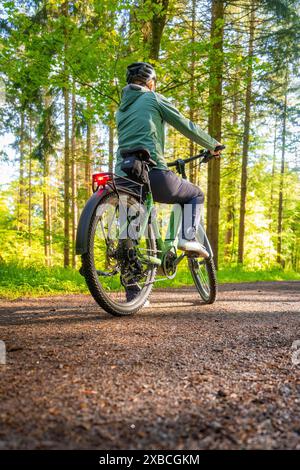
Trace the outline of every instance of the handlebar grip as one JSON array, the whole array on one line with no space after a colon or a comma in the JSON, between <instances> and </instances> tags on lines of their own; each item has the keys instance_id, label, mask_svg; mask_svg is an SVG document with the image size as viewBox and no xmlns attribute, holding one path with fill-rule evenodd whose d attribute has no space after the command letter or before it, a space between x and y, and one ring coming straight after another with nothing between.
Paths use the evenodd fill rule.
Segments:
<instances>
[{"instance_id":1,"label":"handlebar grip","mask_svg":"<svg viewBox=\"0 0 300 470\"><path fill-rule=\"evenodd\" d=\"M212 159L215 157L209 152L211 151L207 150L206 150L203 155L203 159L202 159L201 163L207 163Z\"/></svg>"},{"instance_id":2,"label":"handlebar grip","mask_svg":"<svg viewBox=\"0 0 300 470\"><path fill-rule=\"evenodd\" d=\"M216 146L214 150L216 151L220 151L225 149L226 148L225 145L220 145Z\"/></svg>"}]
</instances>

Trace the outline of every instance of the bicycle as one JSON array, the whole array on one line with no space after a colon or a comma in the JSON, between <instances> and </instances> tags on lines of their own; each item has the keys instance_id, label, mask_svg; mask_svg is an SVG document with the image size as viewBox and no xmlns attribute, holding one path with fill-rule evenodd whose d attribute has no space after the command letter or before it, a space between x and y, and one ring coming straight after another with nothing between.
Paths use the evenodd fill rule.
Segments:
<instances>
[{"instance_id":1,"label":"bicycle","mask_svg":"<svg viewBox=\"0 0 300 470\"><path fill-rule=\"evenodd\" d=\"M217 281L212 249L202 224L198 227L197 238L205 249L205 257L200 258L193 254L185 252L177 254L177 238L181 225L181 212L176 205L172 207L166 238L162 237L154 211L154 204L149 181L135 181L106 172L93 174L93 189L94 193L88 201L81 215L78 227L76 243L76 254L81 255L82 265L80 270L94 299L105 310L116 317L133 314L142 308L149 296L155 280L172 279L176 276L179 263L186 257L194 283L204 304L212 304L217 298ZM197 155L186 159L179 159L167 165L175 168L182 177L186 179L185 164L198 160L200 164L206 163L213 157L209 151L204 150ZM127 301L126 292L131 286L138 286L139 291L133 300ZM144 164L148 172L152 162L149 158ZM157 270L165 277L157 278Z\"/></svg>"}]
</instances>

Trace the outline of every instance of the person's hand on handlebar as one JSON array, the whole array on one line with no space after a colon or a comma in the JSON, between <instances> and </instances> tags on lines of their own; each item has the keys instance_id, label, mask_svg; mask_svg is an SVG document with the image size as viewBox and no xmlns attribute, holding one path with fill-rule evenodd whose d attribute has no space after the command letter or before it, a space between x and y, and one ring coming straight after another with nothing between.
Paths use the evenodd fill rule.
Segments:
<instances>
[{"instance_id":1,"label":"person's hand on handlebar","mask_svg":"<svg viewBox=\"0 0 300 470\"><path fill-rule=\"evenodd\" d=\"M220 159L221 155L222 150L226 147L220 143L218 143L214 150L210 150L211 155L218 159L219 157Z\"/></svg>"}]
</instances>

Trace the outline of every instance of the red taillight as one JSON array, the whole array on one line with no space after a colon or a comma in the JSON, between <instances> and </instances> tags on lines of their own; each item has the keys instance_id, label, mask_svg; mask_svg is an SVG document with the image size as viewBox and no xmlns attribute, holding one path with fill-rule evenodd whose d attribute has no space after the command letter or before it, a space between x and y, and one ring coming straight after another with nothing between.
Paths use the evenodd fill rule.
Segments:
<instances>
[{"instance_id":1,"label":"red taillight","mask_svg":"<svg viewBox=\"0 0 300 470\"><path fill-rule=\"evenodd\" d=\"M97 190L100 186L104 186L108 181L112 180L112 175L107 173L96 173L92 175L92 187L94 192L98 191Z\"/></svg>"}]
</instances>

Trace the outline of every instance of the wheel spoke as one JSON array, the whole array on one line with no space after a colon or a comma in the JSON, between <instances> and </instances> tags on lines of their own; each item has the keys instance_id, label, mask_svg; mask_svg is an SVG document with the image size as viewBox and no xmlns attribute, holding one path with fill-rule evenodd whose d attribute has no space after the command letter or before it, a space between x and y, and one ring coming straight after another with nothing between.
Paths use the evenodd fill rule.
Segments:
<instances>
[{"instance_id":1,"label":"wheel spoke","mask_svg":"<svg viewBox=\"0 0 300 470\"><path fill-rule=\"evenodd\" d=\"M209 260L190 259L189 264L193 279L196 287L202 299L206 303L211 303L215 300L216 294L216 280L214 268L213 260L209 259Z\"/></svg>"},{"instance_id":2,"label":"wheel spoke","mask_svg":"<svg viewBox=\"0 0 300 470\"><path fill-rule=\"evenodd\" d=\"M87 269L92 269L92 282L87 284L95 298L99 300L99 304L112 313L116 311L120 314L128 314L131 310L122 313L128 303L127 294L128 287L132 289L137 293L133 297L131 303L140 303L149 295L155 275L156 268L139 259L139 249L145 249L155 256L156 252L155 239L152 231L152 238L148 239L146 235L136 241L127 238L119 239L120 227L120 212L125 209L127 214L140 207L135 198L129 197L125 208L124 201L112 192L98 207L95 216L89 244L93 264L88 265Z\"/></svg>"}]
</instances>

